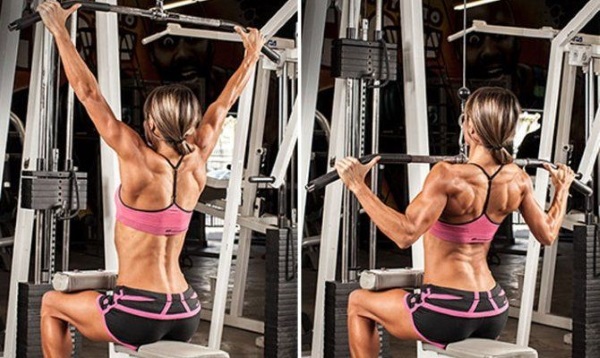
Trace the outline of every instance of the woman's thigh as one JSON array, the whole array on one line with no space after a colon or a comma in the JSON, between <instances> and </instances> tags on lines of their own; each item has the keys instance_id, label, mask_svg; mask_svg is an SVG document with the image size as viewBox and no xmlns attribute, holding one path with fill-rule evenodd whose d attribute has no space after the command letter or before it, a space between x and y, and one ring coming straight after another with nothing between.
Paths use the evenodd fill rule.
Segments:
<instances>
[{"instance_id":1,"label":"woman's thigh","mask_svg":"<svg viewBox=\"0 0 600 358\"><path fill-rule=\"evenodd\" d=\"M375 292L360 289L352 292L350 299L350 309L354 309L358 315L372 320L382 325L391 334L401 339L412 340L418 340L419 336L412 323L412 317L405 303L405 299L408 292L401 289L394 289L385 291Z\"/></svg>"},{"instance_id":2,"label":"woman's thigh","mask_svg":"<svg viewBox=\"0 0 600 358\"><path fill-rule=\"evenodd\" d=\"M101 341L113 341L106 330L104 322L104 318L97 305L97 300L101 293L93 291L87 291L76 293L63 293L54 291L50 291L44 295L43 302L43 307L51 316L67 322L75 327L82 334L90 340Z\"/></svg>"}]
</instances>

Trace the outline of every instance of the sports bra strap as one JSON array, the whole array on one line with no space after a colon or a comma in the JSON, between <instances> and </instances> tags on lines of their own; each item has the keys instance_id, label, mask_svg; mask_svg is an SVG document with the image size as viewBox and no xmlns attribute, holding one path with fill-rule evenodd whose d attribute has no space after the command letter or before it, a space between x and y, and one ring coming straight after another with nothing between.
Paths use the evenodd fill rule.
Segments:
<instances>
[{"instance_id":1,"label":"sports bra strap","mask_svg":"<svg viewBox=\"0 0 600 358\"><path fill-rule=\"evenodd\" d=\"M178 161L176 165L173 165L169 159L165 156L160 153L156 152L164 158L174 171L173 187L172 194L172 204L176 202L177 190L177 171L181 164L185 155L182 155Z\"/></svg>"},{"instance_id":2,"label":"sports bra strap","mask_svg":"<svg viewBox=\"0 0 600 358\"><path fill-rule=\"evenodd\" d=\"M493 180L498 173L500 172L504 165L503 164L490 176L484 168L480 165L476 163L471 162L467 163L473 165L477 167L485 174L489 181Z\"/></svg>"},{"instance_id":3,"label":"sports bra strap","mask_svg":"<svg viewBox=\"0 0 600 358\"><path fill-rule=\"evenodd\" d=\"M499 173L504 166L503 164L490 176L487 172L483 167L476 163L467 163L473 165L477 167L485 174L488 179L488 186L487 190L486 197L483 208L482 215L486 213L489 200L491 192L491 187L492 181Z\"/></svg>"}]
</instances>

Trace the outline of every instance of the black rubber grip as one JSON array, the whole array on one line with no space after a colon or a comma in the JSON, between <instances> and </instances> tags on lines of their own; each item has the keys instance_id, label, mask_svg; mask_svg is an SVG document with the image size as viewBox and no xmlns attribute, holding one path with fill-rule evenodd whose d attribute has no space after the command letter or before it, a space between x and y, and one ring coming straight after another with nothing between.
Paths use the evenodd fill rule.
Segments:
<instances>
[{"instance_id":1,"label":"black rubber grip","mask_svg":"<svg viewBox=\"0 0 600 358\"><path fill-rule=\"evenodd\" d=\"M281 59L280 55L266 45L260 51L268 58L275 63L278 64L280 63ZM235 28L236 26L246 29L242 25L226 20L222 20L221 23L220 29L226 31L231 32L235 32Z\"/></svg>"},{"instance_id":2,"label":"black rubber grip","mask_svg":"<svg viewBox=\"0 0 600 358\"><path fill-rule=\"evenodd\" d=\"M333 183L339 179L339 175L337 170L333 170L309 182L305 189L309 192L312 192L319 189L323 188L329 184ZM370 155L364 156L358 159L361 164L366 164L378 155Z\"/></svg>"},{"instance_id":3,"label":"black rubber grip","mask_svg":"<svg viewBox=\"0 0 600 358\"><path fill-rule=\"evenodd\" d=\"M64 9L69 8L76 4L80 4L82 5L81 9L95 11L110 12L112 5L104 3L100 3L83 1L67 1L60 4ZM10 31L21 30L29 27L35 24L41 20L41 16L37 11L31 14L17 20L11 23L8 27Z\"/></svg>"}]
</instances>

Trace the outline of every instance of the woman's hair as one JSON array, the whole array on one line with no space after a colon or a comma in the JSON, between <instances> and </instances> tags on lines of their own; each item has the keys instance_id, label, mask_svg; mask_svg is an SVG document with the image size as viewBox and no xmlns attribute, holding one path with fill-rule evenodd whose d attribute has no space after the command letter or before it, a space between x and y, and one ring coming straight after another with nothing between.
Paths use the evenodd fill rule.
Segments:
<instances>
[{"instance_id":1,"label":"woman's hair","mask_svg":"<svg viewBox=\"0 0 600 358\"><path fill-rule=\"evenodd\" d=\"M521 112L521 108L517 98L512 92L506 89L498 87L482 87L473 92L468 99L465 106L465 112L466 120L470 121L479 137L484 147L489 149L496 162L503 164L511 163L513 159L511 154L512 150L513 138L515 134L516 126Z\"/></svg>"},{"instance_id":2,"label":"woman's hair","mask_svg":"<svg viewBox=\"0 0 600 358\"><path fill-rule=\"evenodd\" d=\"M150 130L147 122L151 119L167 144L174 148L179 154L184 155L189 153L193 150L186 141L186 137L194 132L201 118L200 104L196 96L188 87L178 84L156 87L148 96L144 105L144 126L146 138L151 144L155 145L156 136Z\"/></svg>"}]
</instances>

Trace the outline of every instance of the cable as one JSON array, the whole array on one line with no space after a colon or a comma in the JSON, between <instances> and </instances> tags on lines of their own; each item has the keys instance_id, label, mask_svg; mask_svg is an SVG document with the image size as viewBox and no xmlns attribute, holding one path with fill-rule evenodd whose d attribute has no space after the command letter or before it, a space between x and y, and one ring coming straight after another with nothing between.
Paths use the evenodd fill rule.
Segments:
<instances>
[{"instance_id":1,"label":"cable","mask_svg":"<svg viewBox=\"0 0 600 358\"><path fill-rule=\"evenodd\" d=\"M466 61L467 53L466 49L467 43L466 39L467 35L466 33L467 27L467 0L463 0L463 37L462 60L463 65L462 68L462 87L458 91L458 96L461 102L461 114L458 119L459 123L460 132L458 142L459 147L462 155L466 155L466 146L464 142L464 134L462 124L464 117L464 113L466 102L471 93L466 84Z\"/></svg>"},{"instance_id":2,"label":"cable","mask_svg":"<svg viewBox=\"0 0 600 358\"><path fill-rule=\"evenodd\" d=\"M80 198L79 194L78 185L77 172L74 170L70 170L70 184L71 191L67 197L67 202L66 200L63 207L64 211L64 215L57 218L60 220L70 220L75 218L78 214L80 210ZM71 209L72 197L72 192L73 188L75 192L75 207Z\"/></svg>"}]
</instances>

